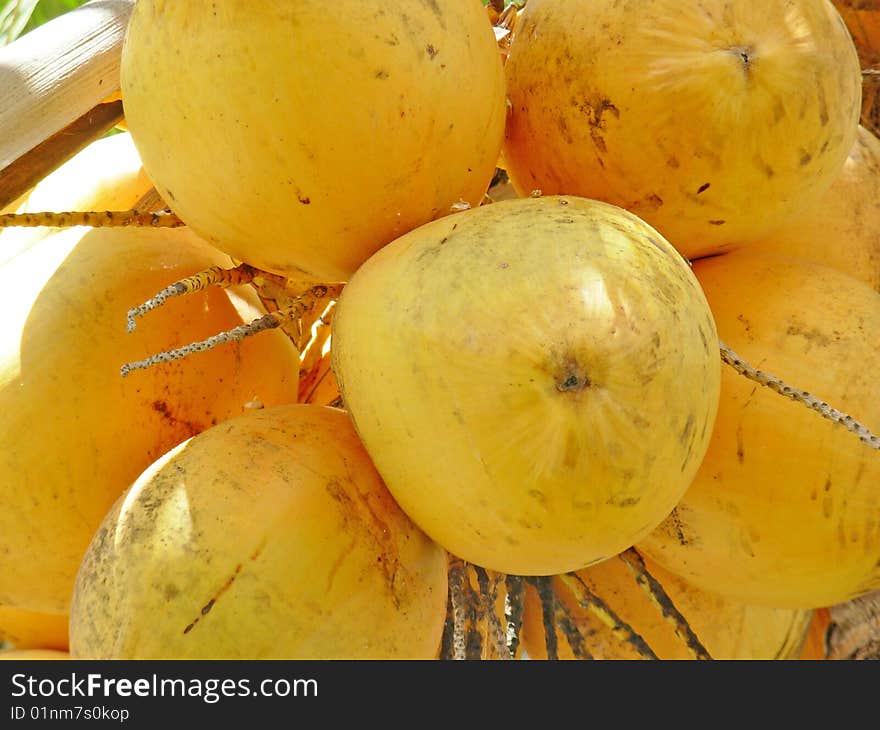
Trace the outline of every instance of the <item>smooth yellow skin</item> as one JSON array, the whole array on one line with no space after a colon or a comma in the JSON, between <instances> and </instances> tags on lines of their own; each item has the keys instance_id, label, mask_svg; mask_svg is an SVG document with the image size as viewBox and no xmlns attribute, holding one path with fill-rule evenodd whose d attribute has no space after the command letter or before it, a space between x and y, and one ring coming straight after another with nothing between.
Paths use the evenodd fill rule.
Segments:
<instances>
[{"instance_id":1,"label":"smooth yellow skin","mask_svg":"<svg viewBox=\"0 0 880 730\"><path fill-rule=\"evenodd\" d=\"M147 465L175 444L216 423L241 413L245 403L256 399L267 405L297 401L299 356L289 340L280 330L120 377L120 365L218 333L252 320L263 311L253 290L209 290L169 301L140 320L134 333L126 333L126 311L178 279L213 265L230 265L227 257L185 229L101 229L71 228L36 242L0 268L0 479L0 603L36 611L67 613L76 571L93 532L117 497Z\"/></svg>"},{"instance_id":2,"label":"smooth yellow skin","mask_svg":"<svg viewBox=\"0 0 880 730\"><path fill-rule=\"evenodd\" d=\"M141 196L151 189L152 183L143 168L131 134L123 132L96 140L40 181L31 192L21 212L88 210L96 209L111 210L124 210L132 208Z\"/></svg>"},{"instance_id":3,"label":"smooth yellow skin","mask_svg":"<svg viewBox=\"0 0 880 730\"><path fill-rule=\"evenodd\" d=\"M71 653L75 658L345 659L434 659L440 644L447 604L447 554L415 527L391 498L343 411L314 405L297 404L256 411L215 427L176 447L145 471L108 514L89 547L78 576L71 614Z\"/></svg>"},{"instance_id":4,"label":"smooth yellow skin","mask_svg":"<svg viewBox=\"0 0 880 730\"><path fill-rule=\"evenodd\" d=\"M839 603L880 587L880 456L844 427L823 418L809 408L758 385L725 366L722 376L721 401L709 449L690 489L667 520L638 544L639 549L669 570L696 585L743 602L789 607L814 608ZM880 295L867 285L830 268L802 260L764 253L754 247L695 263L694 270L712 307L721 339L748 362L852 416L875 433L880 432L880 384L872 367L880 358Z\"/></svg>"},{"instance_id":5,"label":"smooth yellow skin","mask_svg":"<svg viewBox=\"0 0 880 730\"><path fill-rule=\"evenodd\" d=\"M774 608L744 604L695 587L646 559L648 573L659 581L667 595L714 660L765 660L798 658L813 615L812 610ZM638 634L642 637L659 659L672 660L694 659L685 642L676 635L673 626L636 580L629 568L620 560L613 558L576 573L586 586ZM618 636L591 611L580 606L570 591L557 577L553 582L555 595L569 611L575 625L583 636L586 649L595 659L628 660L643 658L637 650ZM526 593L521 640L527 655L533 659L547 659L541 604L535 589L529 586ZM557 630L559 659L575 659L562 631Z\"/></svg>"},{"instance_id":6,"label":"smooth yellow skin","mask_svg":"<svg viewBox=\"0 0 880 730\"><path fill-rule=\"evenodd\" d=\"M331 356L343 399L367 448L396 499L417 524L452 553L480 566L514 574L552 574L580 568L627 548L666 516L687 488L707 444L717 406L720 372L718 344L710 310L687 264L657 232L623 209L585 199L548 197L509 200L458 213L426 225L386 246L361 267L344 289L334 314Z\"/></svg>"},{"instance_id":7,"label":"smooth yellow skin","mask_svg":"<svg viewBox=\"0 0 880 730\"><path fill-rule=\"evenodd\" d=\"M704 0L698 3L675 0L529 0L514 30L505 67L510 108L503 154L509 175L521 195L538 188L545 194L563 193L601 199L629 209L654 226L689 259L742 246L765 234L814 200L830 185L854 143L860 110L861 76L856 50L837 12L827 0L738 0Z\"/></svg>"},{"instance_id":8,"label":"smooth yellow skin","mask_svg":"<svg viewBox=\"0 0 880 730\"><path fill-rule=\"evenodd\" d=\"M28 611L0 605L0 644L5 642L19 649L49 649L67 651L69 647L68 616L64 614L57 614Z\"/></svg>"},{"instance_id":9,"label":"smooth yellow skin","mask_svg":"<svg viewBox=\"0 0 880 730\"><path fill-rule=\"evenodd\" d=\"M818 202L789 219L783 226L757 244L764 251L802 257L834 268L863 281L880 293L880 140L864 127L860 126L857 139L840 173Z\"/></svg>"},{"instance_id":10,"label":"smooth yellow skin","mask_svg":"<svg viewBox=\"0 0 880 730\"><path fill-rule=\"evenodd\" d=\"M19 210L20 207L26 203L30 191L28 191L10 203L0 209L0 214L14 213ZM2 231L0 231L0 235L2 235Z\"/></svg>"},{"instance_id":11,"label":"smooth yellow skin","mask_svg":"<svg viewBox=\"0 0 880 730\"><path fill-rule=\"evenodd\" d=\"M158 190L186 224L227 253L264 270L343 282L374 250L416 226L447 213L460 201L478 205L491 180L502 141L505 113L503 69L491 25L479 0L343 0L330 6L321 0L255 2L235 0L215 4L140 0L134 8L122 54L121 81L127 124Z\"/></svg>"},{"instance_id":12,"label":"smooth yellow skin","mask_svg":"<svg viewBox=\"0 0 880 730\"><path fill-rule=\"evenodd\" d=\"M67 660L71 658L70 654L65 651L46 649L9 649L0 651L0 660Z\"/></svg>"},{"instance_id":13,"label":"smooth yellow skin","mask_svg":"<svg viewBox=\"0 0 880 730\"><path fill-rule=\"evenodd\" d=\"M95 140L47 175L19 199L2 209L2 213L13 212L34 212L44 210L59 212L90 208L89 203L113 204L121 209L132 206L152 185L142 168L139 156L130 135L126 133L119 133ZM0 235L9 235L9 229L4 229Z\"/></svg>"},{"instance_id":14,"label":"smooth yellow skin","mask_svg":"<svg viewBox=\"0 0 880 730\"><path fill-rule=\"evenodd\" d=\"M94 141L44 178L8 211L20 213L110 210L127 210L133 208L141 197L154 187L142 167L139 155L129 134L121 133ZM0 230L0 266L23 249L57 230L49 227L13 227Z\"/></svg>"}]
</instances>

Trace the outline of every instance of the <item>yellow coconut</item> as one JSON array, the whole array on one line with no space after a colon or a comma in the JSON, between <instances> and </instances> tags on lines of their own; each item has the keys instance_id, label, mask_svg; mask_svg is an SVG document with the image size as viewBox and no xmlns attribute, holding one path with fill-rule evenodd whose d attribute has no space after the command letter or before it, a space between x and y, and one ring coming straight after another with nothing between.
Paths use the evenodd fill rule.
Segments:
<instances>
[{"instance_id":1,"label":"yellow coconut","mask_svg":"<svg viewBox=\"0 0 880 730\"><path fill-rule=\"evenodd\" d=\"M17 204L4 212L31 213L131 209L153 186L142 167L139 155L129 134L121 133L91 143L73 157L44 178ZM58 229L46 227L13 227L0 230L0 265L32 243L41 239Z\"/></svg>"},{"instance_id":2,"label":"yellow coconut","mask_svg":"<svg viewBox=\"0 0 880 730\"><path fill-rule=\"evenodd\" d=\"M20 212L39 212L43 211L60 212L80 210L124 210L132 208L142 195L153 186L143 167L131 136L127 133L119 133L95 141L40 181L31 192Z\"/></svg>"},{"instance_id":3,"label":"yellow coconut","mask_svg":"<svg viewBox=\"0 0 880 730\"><path fill-rule=\"evenodd\" d=\"M645 560L648 573L661 584L666 594L710 656L720 660L747 659L791 659L799 656L813 614L811 610L773 608L743 604L693 586L649 560ZM576 573L585 587L602 601L643 640L659 659L684 660L695 658L684 639L676 635L675 628L636 580L628 566L621 559L613 558ZM635 647L588 609L580 605L575 595L557 576L552 583L554 595L568 611L589 655L596 659L640 659L645 657ZM541 604L534 588L529 585L526 596L521 639L527 655L534 659L547 659L547 654ZM557 630L557 646L559 659L574 659L575 655L562 630Z\"/></svg>"},{"instance_id":4,"label":"yellow coconut","mask_svg":"<svg viewBox=\"0 0 880 730\"><path fill-rule=\"evenodd\" d=\"M743 602L788 607L816 608L840 603L880 587L880 456L841 424L820 417L813 409L740 376L731 366L723 368L721 400L709 448L693 482L671 515L637 546L664 567L700 587ZM757 246L696 262L693 269L706 294L722 340L745 361L845 413L876 433L880 432L880 384L871 367L880 360L880 294L866 284L833 269L793 257L762 253Z\"/></svg>"},{"instance_id":5,"label":"yellow coconut","mask_svg":"<svg viewBox=\"0 0 880 730\"><path fill-rule=\"evenodd\" d=\"M116 498L142 470L173 445L218 422L241 413L245 403L256 399L267 405L297 401L299 355L280 330L120 377L121 365L240 325L261 314L260 303L251 289L213 289L170 301L147 316L133 333L126 333L126 312L173 281L212 265L230 265L227 257L186 230L70 228L29 246L0 270L0 438L0 604L37 611L67 613L76 570L92 534Z\"/></svg>"},{"instance_id":6,"label":"yellow coconut","mask_svg":"<svg viewBox=\"0 0 880 730\"><path fill-rule=\"evenodd\" d=\"M720 371L717 336L710 310L687 263L655 230L624 209L571 196L508 200L457 213L414 230L383 248L360 268L343 290L333 318L332 363L344 402L389 489L416 523L450 552L470 562L508 574L550 574L580 568L624 550L666 516L687 488L707 446L717 406Z\"/></svg>"},{"instance_id":7,"label":"yellow coconut","mask_svg":"<svg viewBox=\"0 0 880 730\"><path fill-rule=\"evenodd\" d=\"M510 107L503 158L512 182L522 195L534 189L601 199L629 209L654 226L689 259L719 252L754 241L818 198L839 171L855 139L860 109L861 74L857 54L841 18L828 0L789 0L785 2L708 0L697 3L662 0L529 0L517 20L505 66Z\"/></svg>"},{"instance_id":8,"label":"yellow coconut","mask_svg":"<svg viewBox=\"0 0 880 730\"><path fill-rule=\"evenodd\" d=\"M802 257L830 266L865 282L880 292L880 140L866 128L860 126L857 139L840 173L818 202L791 218L767 238L758 243L762 250Z\"/></svg>"},{"instance_id":9,"label":"yellow coconut","mask_svg":"<svg viewBox=\"0 0 880 730\"><path fill-rule=\"evenodd\" d=\"M191 658L236 659L435 658L440 644L446 608L447 554L415 527L392 499L343 411L307 403L259 410L221 424L177 446L146 470L109 512L92 541L79 572L71 613L71 654L77 658Z\"/></svg>"},{"instance_id":10,"label":"yellow coconut","mask_svg":"<svg viewBox=\"0 0 880 730\"><path fill-rule=\"evenodd\" d=\"M0 605L0 643L6 642L17 649L49 649L67 651L69 647L68 614L54 614L29 611Z\"/></svg>"},{"instance_id":11,"label":"yellow coconut","mask_svg":"<svg viewBox=\"0 0 880 730\"><path fill-rule=\"evenodd\" d=\"M71 658L69 652L49 649L8 649L6 650L0 650L0 660L67 660Z\"/></svg>"},{"instance_id":12,"label":"yellow coconut","mask_svg":"<svg viewBox=\"0 0 880 730\"><path fill-rule=\"evenodd\" d=\"M479 0L447 0L418 3L380 0L342 0L329 6L321 0L300 0L294 4L229 0L218 5L141 0L134 8L122 53L121 82L127 125L159 192L189 226L230 255L266 270L334 281L345 280L370 253L415 226L447 213L460 202L478 205L491 180L502 141L505 113L502 64L487 15Z\"/></svg>"},{"instance_id":13,"label":"yellow coconut","mask_svg":"<svg viewBox=\"0 0 880 730\"><path fill-rule=\"evenodd\" d=\"M874 0L832 0L844 21L853 39L863 69L861 121L876 134L880 129L880 78L877 73L880 62L880 8Z\"/></svg>"}]
</instances>

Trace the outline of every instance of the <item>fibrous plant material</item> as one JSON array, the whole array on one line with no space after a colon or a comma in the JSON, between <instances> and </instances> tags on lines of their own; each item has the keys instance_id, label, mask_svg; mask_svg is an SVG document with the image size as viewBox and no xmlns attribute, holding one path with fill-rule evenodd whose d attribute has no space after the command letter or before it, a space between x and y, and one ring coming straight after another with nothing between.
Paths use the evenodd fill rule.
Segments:
<instances>
[{"instance_id":1,"label":"fibrous plant material","mask_svg":"<svg viewBox=\"0 0 880 730\"><path fill-rule=\"evenodd\" d=\"M126 363L121 367L121 373L124 377L134 370L144 369L161 362L170 362L187 356L193 353L206 351L277 327L296 328L297 338L291 337L302 352L302 321L306 314L318 312L317 316L312 317L309 324L319 317L328 300L336 300L343 286L320 284L307 286L301 291L289 291L291 283L284 277L259 270L245 263L233 268L213 267L180 280L164 288L148 300L130 310L127 315L127 328L129 332L134 331L136 319L161 306L169 299L200 291L213 286L224 288L254 283L259 289L277 292L272 297L276 303L283 293L284 308L272 311L253 321L230 330L215 334L204 340L187 344L181 347L152 354L142 360Z\"/></svg>"}]
</instances>

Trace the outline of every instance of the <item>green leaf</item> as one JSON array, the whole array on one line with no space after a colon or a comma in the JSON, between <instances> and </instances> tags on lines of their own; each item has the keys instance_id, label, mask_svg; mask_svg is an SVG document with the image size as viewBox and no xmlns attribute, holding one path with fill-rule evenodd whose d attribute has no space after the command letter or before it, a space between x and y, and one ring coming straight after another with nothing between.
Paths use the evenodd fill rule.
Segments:
<instances>
[{"instance_id":1,"label":"green leaf","mask_svg":"<svg viewBox=\"0 0 880 730\"><path fill-rule=\"evenodd\" d=\"M6 45L22 34L26 25L30 19L38 0L0 0L0 46Z\"/></svg>"},{"instance_id":2,"label":"green leaf","mask_svg":"<svg viewBox=\"0 0 880 730\"><path fill-rule=\"evenodd\" d=\"M7 45L22 35L50 20L84 4L88 0L0 0L0 46Z\"/></svg>"},{"instance_id":3,"label":"green leaf","mask_svg":"<svg viewBox=\"0 0 880 730\"><path fill-rule=\"evenodd\" d=\"M38 0L23 31L25 33L63 14L84 4L88 0ZM27 2L32 2L32 0L24 0Z\"/></svg>"}]
</instances>

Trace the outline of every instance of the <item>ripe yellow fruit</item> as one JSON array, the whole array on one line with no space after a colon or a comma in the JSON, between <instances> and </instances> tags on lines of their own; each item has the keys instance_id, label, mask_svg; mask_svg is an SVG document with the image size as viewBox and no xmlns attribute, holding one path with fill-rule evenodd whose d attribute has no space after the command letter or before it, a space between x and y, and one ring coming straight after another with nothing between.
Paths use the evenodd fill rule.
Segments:
<instances>
[{"instance_id":1,"label":"ripe yellow fruit","mask_svg":"<svg viewBox=\"0 0 880 730\"><path fill-rule=\"evenodd\" d=\"M65 651L46 649L10 649L0 651L0 660L67 660L71 658L70 654Z\"/></svg>"},{"instance_id":2,"label":"ripe yellow fruit","mask_svg":"<svg viewBox=\"0 0 880 730\"><path fill-rule=\"evenodd\" d=\"M832 184L816 204L794 216L768 237L756 244L764 251L803 257L834 268L862 280L880 292L880 140L865 128L860 126L857 139L841 171Z\"/></svg>"},{"instance_id":3,"label":"ripe yellow fruit","mask_svg":"<svg viewBox=\"0 0 880 730\"><path fill-rule=\"evenodd\" d=\"M799 656L812 616L812 610L783 609L743 604L697 588L646 559L646 569L660 584L712 658L722 660L745 659L790 659ZM629 568L619 559L610 559L576 573L585 585L640 636L660 659L685 660L694 658L683 639L676 635L673 626L636 580ZM553 580L554 595L571 614L573 622L583 637L586 648L595 659L639 659L642 655L621 636L617 635L588 609L581 607L571 591L556 576ZM546 659L547 654L541 606L534 588L527 589L521 639L526 653L532 659ZM560 659L574 659L575 655L559 630L557 646Z\"/></svg>"},{"instance_id":4,"label":"ripe yellow fruit","mask_svg":"<svg viewBox=\"0 0 880 730\"><path fill-rule=\"evenodd\" d=\"M828 0L789 0L785 2L709 0L688 4L675 0L530 0L522 11L514 31L505 68L510 109L503 153L508 175L521 195L538 188L545 194L570 194L600 199L627 208L655 227L689 259L739 247L766 233L819 196L832 182L853 144L859 119L861 76L856 50L839 16Z\"/></svg>"},{"instance_id":5,"label":"ripe yellow fruit","mask_svg":"<svg viewBox=\"0 0 880 730\"><path fill-rule=\"evenodd\" d=\"M6 642L18 649L50 649L67 651L69 646L68 619L67 614L54 614L28 611L0 605L0 643Z\"/></svg>"},{"instance_id":6,"label":"ripe yellow fruit","mask_svg":"<svg viewBox=\"0 0 880 730\"><path fill-rule=\"evenodd\" d=\"M315 405L297 404L256 411L221 424L176 447L145 471L105 517L80 567L71 613L71 654L77 658L338 658L435 658L440 644L447 600L447 554L418 530L392 499L343 411Z\"/></svg>"},{"instance_id":7,"label":"ripe yellow fruit","mask_svg":"<svg viewBox=\"0 0 880 730\"><path fill-rule=\"evenodd\" d=\"M390 491L415 522L453 554L483 567L514 574L552 574L580 568L625 549L667 515L687 487L704 453L716 411L720 376L719 346L710 310L686 261L652 227L620 208L574 196L509 200L450 215L402 236L371 257L345 286L334 315L331 357L345 405Z\"/></svg>"},{"instance_id":8,"label":"ripe yellow fruit","mask_svg":"<svg viewBox=\"0 0 880 730\"><path fill-rule=\"evenodd\" d=\"M874 0L832 0L849 30L858 54L862 68L868 72L863 74L861 117L862 123L875 133L880 132L880 79L877 74L877 66L880 61L880 8Z\"/></svg>"},{"instance_id":9,"label":"ripe yellow fruit","mask_svg":"<svg viewBox=\"0 0 880 730\"><path fill-rule=\"evenodd\" d=\"M492 179L506 121L502 62L486 12L478 0L448 0L417 3L381 0L343 0L330 6L321 0L300 0L295 3L258 3L230 0L219 5L140 0L133 11L122 53L121 81L127 124L158 190L181 218L199 234L234 257L265 270L286 274L300 273L324 281L344 281L373 251L410 229L446 213L460 201L478 205Z\"/></svg>"},{"instance_id":10,"label":"ripe yellow fruit","mask_svg":"<svg viewBox=\"0 0 880 730\"><path fill-rule=\"evenodd\" d=\"M49 211L60 212L82 210L124 210L132 208L141 196L152 188L152 183L143 168L131 135L127 133L120 133L95 141L41 180L30 193L21 212L34 212Z\"/></svg>"},{"instance_id":11,"label":"ripe yellow fruit","mask_svg":"<svg viewBox=\"0 0 880 730\"><path fill-rule=\"evenodd\" d=\"M226 290L212 289L169 303L147 316L134 333L126 333L126 312L171 282L212 265L230 265L227 257L186 230L71 228L34 243L0 268L0 432L0 604L38 611L67 613L76 571L93 532L117 497L145 467L174 445L213 424L241 413L244 404L256 398L266 405L297 401L299 360L295 348L282 332L274 332L120 377L120 365L249 322L262 310L252 289Z\"/></svg>"},{"instance_id":12,"label":"ripe yellow fruit","mask_svg":"<svg viewBox=\"0 0 880 730\"><path fill-rule=\"evenodd\" d=\"M880 587L880 457L843 426L820 417L811 409L754 383L727 367L723 370L720 406L708 451L690 488L665 522L638 544L639 550L691 583L742 602L787 607L815 608L840 603ZM694 263L694 271L708 298L722 340L746 361L844 412L877 433L880 428L880 383L872 366L880 360L880 294L867 285L836 270L793 257L762 253L756 246Z\"/></svg>"},{"instance_id":13,"label":"ripe yellow fruit","mask_svg":"<svg viewBox=\"0 0 880 730\"><path fill-rule=\"evenodd\" d=\"M140 158L129 134L121 133L105 138L96 140L44 178L9 212L27 213L108 210L125 210L133 208L140 198L153 187L141 164ZM0 229L0 266L33 242L41 240L58 229L45 227Z\"/></svg>"}]
</instances>

